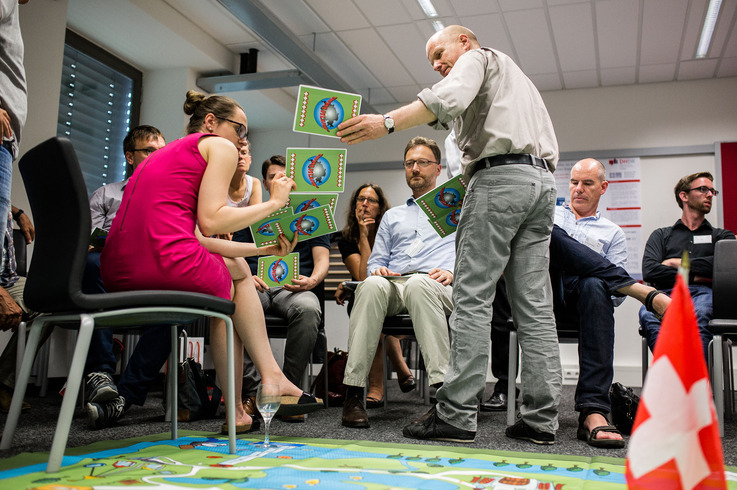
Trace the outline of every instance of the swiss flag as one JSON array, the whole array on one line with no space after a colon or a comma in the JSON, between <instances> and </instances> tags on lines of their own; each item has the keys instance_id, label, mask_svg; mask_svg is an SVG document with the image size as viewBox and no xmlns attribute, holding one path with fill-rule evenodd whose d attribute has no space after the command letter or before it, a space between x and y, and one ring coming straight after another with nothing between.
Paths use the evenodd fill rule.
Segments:
<instances>
[{"instance_id":1,"label":"swiss flag","mask_svg":"<svg viewBox=\"0 0 737 490\"><path fill-rule=\"evenodd\" d=\"M648 371L627 452L626 477L630 489L726 489L723 455L711 390L695 313L688 289L679 273L671 298L672 301L664 317L655 348L652 368Z\"/></svg>"}]
</instances>

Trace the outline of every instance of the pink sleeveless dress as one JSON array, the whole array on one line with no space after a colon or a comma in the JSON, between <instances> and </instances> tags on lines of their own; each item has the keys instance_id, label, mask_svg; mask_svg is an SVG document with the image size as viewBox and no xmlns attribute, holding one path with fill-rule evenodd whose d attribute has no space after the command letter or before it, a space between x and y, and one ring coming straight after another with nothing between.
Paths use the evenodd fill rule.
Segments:
<instances>
[{"instance_id":1,"label":"pink sleeveless dress","mask_svg":"<svg viewBox=\"0 0 737 490\"><path fill-rule=\"evenodd\" d=\"M138 166L125 188L121 205L114 219L101 256L101 275L107 291L151 290L173 290L197 292L231 299L231 276L221 256L210 252L195 237L196 214L200 184L207 164L198 150L198 143L204 133L196 133L175 141L158 150Z\"/></svg>"}]
</instances>

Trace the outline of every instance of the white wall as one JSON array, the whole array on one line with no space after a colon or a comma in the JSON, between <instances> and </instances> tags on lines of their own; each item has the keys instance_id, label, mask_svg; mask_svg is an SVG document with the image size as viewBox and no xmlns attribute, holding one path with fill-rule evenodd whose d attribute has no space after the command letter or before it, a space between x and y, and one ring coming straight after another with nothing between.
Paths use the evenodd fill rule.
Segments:
<instances>
[{"instance_id":1,"label":"white wall","mask_svg":"<svg viewBox=\"0 0 737 490\"><path fill-rule=\"evenodd\" d=\"M717 141L737 141L737 78L550 92L543 95L555 125L562 152L711 145ZM56 134L56 126L67 0L35 0L21 7L21 21L26 47L26 66L29 83L29 119L25 129L21 152ZM349 163L360 164L361 170L348 172L346 196L361 183L371 180L383 187L393 205L400 204L408 194L400 162L404 145L414 135L421 134L442 142L446 134L424 127L349 148ZM680 215L672 196L672 187L680 176L699 170L715 171L713 155L700 156L642 158L643 214L643 239L657 227L669 225ZM186 120L181 111L185 90L195 88L196 72L189 67L144 72L142 122L160 127L168 141L181 136ZM637 332L637 304L629 298L617 311L616 377L629 384L637 384L639 377L639 336ZM260 163L269 156L283 151L288 146L341 146L337 140L296 134L288 130L253 133L254 155L251 174L260 177ZM329 346L347 347L347 318L341 308L330 303L326 311ZM15 172L12 199L15 204L30 213L20 176ZM563 365L576 365L575 347L563 346ZM396 162L396 170L370 171L371 163ZM338 204L339 223L343 223L346 203L344 197ZM716 223L719 212L718 204L713 212L712 222ZM249 120L257 120L258 113L248 113Z\"/></svg>"}]
</instances>

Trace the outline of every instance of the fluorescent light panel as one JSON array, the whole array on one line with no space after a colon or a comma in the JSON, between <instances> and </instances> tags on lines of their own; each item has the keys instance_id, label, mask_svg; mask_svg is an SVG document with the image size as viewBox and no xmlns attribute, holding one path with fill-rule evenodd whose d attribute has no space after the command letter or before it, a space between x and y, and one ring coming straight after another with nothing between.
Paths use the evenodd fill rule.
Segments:
<instances>
[{"instance_id":1,"label":"fluorescent light panel","mask_svg":"<svg viewBox=\"0 0 737 490\"><path fill-rule=\"evenodd\" d=\"M711 41L714 29L719 12L722 0L710 0L700 38L696 53L696 58L701 59L706 57Z\"/></svg>"},{"instance_id":2,"label":"fluorescent light panel","mask_svg":"<svg viewBox=\"0 0 737 490\"><path fill-rule=\"evenodd\" d=\"M436 32L438 32L445 28L444 24L440 21L438 20L434 20L433 19L432 24Z\"/></svg>"},{"instance_id":3,"label":"fluorescent light panel","mask_svg":"<svg viewBox=\"0 0 737 490\"><path fill-rule=\"evenodd\" d=\"M426 16L431 18L438 17L437 11L431 1L432 0L417 0L419 4Z\"/></svg>"}]
</instances>

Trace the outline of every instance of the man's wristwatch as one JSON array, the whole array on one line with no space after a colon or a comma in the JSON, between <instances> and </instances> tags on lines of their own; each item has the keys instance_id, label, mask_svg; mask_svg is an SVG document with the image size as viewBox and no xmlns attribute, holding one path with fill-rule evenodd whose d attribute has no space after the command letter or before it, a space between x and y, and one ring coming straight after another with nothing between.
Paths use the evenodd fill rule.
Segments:
<instances>
[{"instance_id":1,"label":"man's wristwatch","mask_svg":"<svg viewBox=\"0 0 737 490\"><path fill-rule=\"evenodd\" d=\"M395 128L395 124L393 119L388 115L384 115L384 125L387 130L388 130L388 134L390 134L394 132Z\"/></svg>"},{"instance_id":2,"label":"man's wristwatch","mask_svg":"<svg viewBox=\"0 0 737 490\"><path fill-rule=\"evenodd\" d=\"M12 215L13 219L13 220L17 221L22 214L24 214L24 212L22 209L18 209L18 211Z\"/></svg>"}]
</instances>

